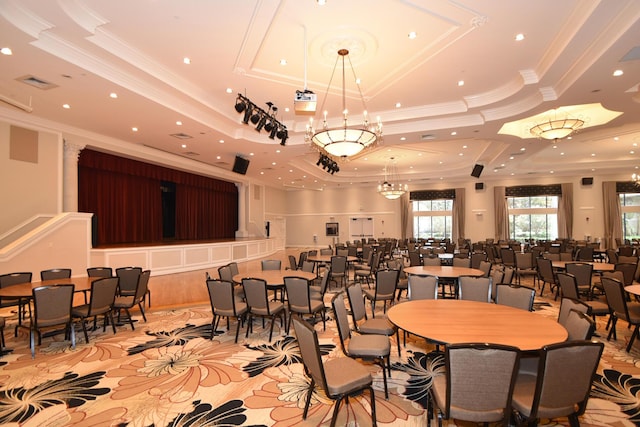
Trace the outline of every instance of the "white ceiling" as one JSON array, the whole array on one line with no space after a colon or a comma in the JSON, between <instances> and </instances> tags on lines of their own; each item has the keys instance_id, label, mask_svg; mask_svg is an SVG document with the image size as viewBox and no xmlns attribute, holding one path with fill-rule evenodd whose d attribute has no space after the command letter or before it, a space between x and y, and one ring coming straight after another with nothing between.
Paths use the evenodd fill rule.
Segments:
<instances>
[{"instance_id":1,"label":"white ceiling","mask_svg":"<svg viewBox=\"0 0 640 427\"><path fill-rule=\"evenodd\" d=\"M474 164L484 164L483 180L536 174L587 176L625 171L632 173L640 161L640 7L639 0L459 0L328 0L324 7L311 0L141 0L124 2L104 0L0 0L0 47L11 47L13 56L0 55L0 96L33 108L29 118L45 119L135 144L142 144L230 171L236 154L251 158L247 176L277 187L315 187L382 182L384 166L393 156L402 179L414 186L436 181L468 179ZM331 175L315 164L319 155L303 140L308 117L294 114L294 92L307 88L318 94L318 120L339 48L348 48L371 117L380 116L384 124L384 143L355 160L340 162L340 172ZM606 125L589 127L558 143L498 134L503 123L567 105L596 103L624 113ZM290 129L286 147L244 123L234 107L237 92L266 110L266 101L278 106L278 119ZM331 124L338 124L341 110L341 70L337 70L324 105ZM347 101L351 124L356 124L364 108L347 69ZM56 86L45 90L26 85L20 78L31 75ZM180 133L192 136L182 141L170 135ZM524 41L514 41L517 33L525 34ZM625 72L621 77L612 77L617 68ZM0 102L0 111L15 108ZM407 36L412 30L418 34L414 40Z\"/></svg>"}]
</instances>

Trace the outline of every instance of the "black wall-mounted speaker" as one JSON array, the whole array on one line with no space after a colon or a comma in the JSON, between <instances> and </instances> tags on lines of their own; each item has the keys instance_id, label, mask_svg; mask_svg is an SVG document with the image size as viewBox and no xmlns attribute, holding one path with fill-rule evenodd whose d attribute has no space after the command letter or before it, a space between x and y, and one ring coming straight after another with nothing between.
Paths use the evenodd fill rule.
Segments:
<instances>
[{"instance_id":1,"label":"black wall-mounted speaker","mask_svg":"<svg viewBox=\"0 0 640 427\"><path fill-rule=\"evenodd\" d=\"M480 182L476 183L475 184L475 190L483 190L484 188L484 183Z\"/></svg>"},{"instance_id":2,"label":"black wall-mounted speaker","mask_svg":"<svg viewBox=\"0 0 640 427\"><path fill-rule=\"evenodd\" d=\"M583 177L582 180L582 184L583 186L592 185L593 183L593 177Z\"/></svg>"},{"instance_id":3,"label":"black wall-mounted speaker","mask_svg":"<svg viewBox=\"0 0 640 427\"><path fill-rule=\"evenodd\" d=\"M476 164L473 169L470 175L476 178L479 178L483 170L484 166L479 164Z\"/></svg>"},{"instance_id":4,"label":"black wall-mounted speaker","mask_svg":"<svg viewBox=\"0 0 640 427\"><path fill-rule=\"evenodd\" d=\"M250 161L239 156L236 156L235 159L232 171L243 175L246 174Z\"/></svg>"}]
</instances>

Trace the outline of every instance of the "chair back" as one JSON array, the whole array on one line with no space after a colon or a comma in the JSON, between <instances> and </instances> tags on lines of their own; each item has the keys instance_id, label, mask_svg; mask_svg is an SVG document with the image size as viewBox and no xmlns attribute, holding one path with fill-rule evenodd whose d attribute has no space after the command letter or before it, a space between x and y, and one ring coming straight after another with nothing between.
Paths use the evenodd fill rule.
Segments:
<instances>
[{"instance_id":1,"label":"chair back","mask_svg":"<svg viewBox=\"0 0 640 427\"><path fill-rule=\"evenodd\" d=\"M437 299L438 293L438 276L427 276L409 275L408 282L408 300Z\"/></svg>"},{"instance_id":2,"label":"chair back","mask_svg":"<svg viewBox=\"0 0 640 427\"><path fill-rule=\"evenodd\" d=\"M347 257L349 254L349 250L346 248L340 248L336 250L336 255L341 256Z\"/></svg>"},{"instance_id":3,"label":"chair back","mask_svg":"<svg viewBox=\"0 0 640 427\"><path fill-rule=\"evenodd\" d=\"M486 260L482 260L478 265L478 269L482 271L483 271L483 277L489 277L490 273L491 273L492 263Z\"/></svg>"},{"instance_id":4,"label":"chair back","mask_svg":"<svg viewBox=\"0 0 640 427\"><path fill-rule=\"evenodd\" d=\"M464 276L460 276L458 280L458 298L461 300L467 300L483 302L491 302L491 278Z\"/></svg>"},{"instance_id":5,"label":"chair back","mask_svg":"<svg viewBox=\"0 0 640 427\"><path fill-rule=\"evenodd\" d=\"M500 251L500 256L502 264L506 266L515 266L515 253L513 249L509 248L501 248Z\"/></svg>"},{"instance_id":6,"label":"chair back","mask_svg":"<svg viewBox=\"0 0 640 427\"><path fill-rule=\"evenodd\" d=\"M257 278L242 278L242 285L244 290L246 302L250 309L256 310L265 310L269 312L268 296L267 291L267 285L265 280Z\"/></svg>"},{"instance_id":7,"label":"chair back","mask_svg":"<svg viewBox=\"0 0 640 427\"><path fill-rule=\"evenodd\" d=\"M441 261L439 257L435 256L427 256L422 259L423 265L426 266L439 266L441 265Z\"/></svg>"},{"instance_id":8,"label":"chair back","mask_svg":"<svg viewBox=\"0 0 640 427\"><path fill-rule=\"evenodd\" d=\"M218 269L219 279L223 281L232 282L233 282L233 275L231 269L228 264L223 266L220 266Z\"/></svg>"},{"instance_id":9,"label":"chair back","mask_svg":"<svg viewBox=\"0 0 640 427\"><path fill-rule=\"evenodd\" d=\"M507 266L505 265L503 272L503 279L501 283L510 284L512 283L515 271L515 268L512 266Z\"/></svg>"},{"instance_id":10,"label":"chair back","mask_svg":"<svg viewBox=\"0 0 640 427\"><path fill-rule=\"evenodd\" d=\"M295 312L300 313L304 312L309 313L312 311L311 306L309 285L309 281L304 278L292 276L284 277L284 285L285 285L290 312Z\"/></svg>"},{"instance_id":11,"label":"chair back","mask_svg":"<svg viewBox=\"0 0 640 427\"><path fill-rule=\"evenodd\" d=\"M91 292L87 317L91 317L97 315L106 313L112 309L117 293L119 279L116 277L105 277L96 280L91 283Z\"/></svg>"},{"instance_id":12,"label":"chair back","mask_svg":"<svg viewBox=\"0 0 640 427\"><path fill-rule=\"evenodd\" d=\"M261 263L261 267L263 271L270 270L280 270L281 268L281 260L262 260Z\"/></svg>"},{"instance_id":13,"label":"chair back","mask_svg":"<svg viewBox=\"0 0 640 427\"><path fill-rule=\"evenodd\" d=\"M521 309L528 311L533 311L533 307L535 296L535 289L529 287L516 285L511 284L511 285L502 284L497 286L496 292L497 294L495 303Z\"/></svg>"},{"instance_id":14,"label":"chair back","mask_svg":"<svg viewBox=\"0 0 640 427\"><path fill-rule=\"evenodd\" d=\"M537 263L537 267L539 276L544 282L549 283L555 283L555 278L554 274L551 260L546 258L538 258Z\"/></svg>"},{"instance_id":15,"label":"chair back","mask_svg":"<svg viewBox=\"0 0 640 427\"><path fill-rule=\"evenodd\" d=\"M298 269L301 269L303 265L304 261L308 260L307 259L308 253L305 251L301 252L300 252L298 260L298 266L297 264Z\"/></svg>"},{"instance_id":16,"label":"chair back","mask_svg":"<svg viewBox=\"0 0 640 427\"><path fill-rule=\"evenodd\" d=\"M305 272L313 273L315 264L314 262L305 260L303 262L301 270Z\"/></svg>"},{"instance_id":17,"label":"chair back","mask_svg":"<svg viewBox=\"0 0 640 427\"><path fill-rule=\"evenodd\" d=\"M470 258L464 257L466 258L462 258L456 257L454 256L452 263L453 267L462 267L469 268L471 264L471 262Z\"/></svg>"},{"instance_id":18,"label":"chair back","mask_svg":"<svg viewBox=\"0 0 640 427\"><path fill-rule=\"evenodd\" d=\"M297 270L297 262L295 256L291 255L288 255L289 265L289 269L293 270Z\"/></svg>"},{"instance_id":19,"label":"chair back","mask_svg":"<svg viewBox=\"0 0 640 427\"><path fill-rule=\"evenodd\" d=\"M230 316L237 317L234 293L234 284L231 282L225 280L207 279L207 285L212 311L215 314L225 316Z\"/></svg>"},{"instance_id":20,"label":"chair back","mask_svg":"<svg viewBox=\"0 0 640 427\"><path fill-rule=\"evenodd\" d=\"M89 267L91 268L87 268L87 273L88 277L97 277L106 278L113 277L113 272L111 267Z\"/></svg>"},{"instance_id":21,"label":"chair back","mask_svg":"<svg viewBox=\"0 0 640 427\"><path fill-rule=\"evenodd\" d=\"M621 263L628 263L637 264L638 262L638 257L634 256L627 256L621 255L623 256L617 256L617 255L613 258L616 262L610 262L614 264Z\"/></svg>"},{"instance_id":22,"label":"chair back","mask_svg":"<svg viewBox=\"0 0 640 427\"><path fill-rule=\"evenodd\" d=\"M348 319L348 316L344 300L344 295L342 292L335 295L331 301L337 327L342 348L344 353L347 354L347 344L351 337L351 332Z\"/></svg>"},{"instance_id":23,"label":"chair back","mask_svg":"<svg viewBox=\"0 0 640 427\"><path fill-rule=\"evenodd\" d=\"M517 268L521 270L526 269L530 269L534 268L534 260L532 252L516 252L515 255L515 264Z\"/></svg>"},{"instance_id":24,"label":"chair back","mask_svg":"<svg viewBox=\"0 0 640 427\"><path fill-rule=\"evenodd\" d=\"M586 261L591 262L595 259L593 259L593 254L594 252L592 247L586 246L578 249L576 253L576 261Z\"/></svg>"},{"instance_id":25,"label":"chair back","mask_svg":"<svg viewBox=\"0 0 640 427\"><path fill-rule=\"evenodd\" d=\"M610 263L615 264L619 262L618 255L615 249L611 248L610 248L606 250L607 262Z\"/></svg>"},{"instance_id":26,"label":"chair back","mask_svg":"<svg viewBox=\"0 0 640 427\"><path fill-rule=\"evenodd\" d=\"M571 261L573 260L573 256L571 252L560 252L559 255L559 260L562 261Z\"/></svg>"},{"instance_id":27,"label":"chair back","mask_svg":"<svg viewBox=\"0 0 640 427\"><path fill-rule=\"evenodd\" d=\"M593 319L581 311L571 309L567 315L563 325L568 333L568 341L585 340L590 340L595 332L596 325Z\"/></svg>"},{"instance_id":28,"label":"chair back","mask_svg":"<svg viewBox=\"0 0 640 427\"><path fill-rule=\"evenodd\" d=\"M351 284L347 288L347 294L354 324L355 327L359 321L367 319L365 302L364 301L364 294L360 282L356 282Z\"/></svg>"},{"instance_id":29,"label":"chair back","mask_svg":"<svg viewBox=\"0 0 640 427\"><path fill-rule=\"evenodd\" d=\"M10 286L18 284L26 283L30 283L32 280L32 272L17 272L15 273L11 273L0 275L0 288L4 288Z\"/></svg>"},{"instance_id":30,"label":"chair back","mask_svg":"<svg viewBox=\"0 0 640 427\"><path fill-rule=\"evenodd\" d=\"M622 272L624 277L624 283L626 287L633 284L637 267L637 263L628 263L620 262L615 265L614 270Z\"/></svg>"},{"instance_id":31,"label":"chair back","mask_svg":"<svg viewBox=\"0 0 640 427\"><path fill-rule=\"evenodd\" d=\"M515 382L520 353L518 349L514 347L494 344L473 344L465 344L447 345L445 352L446 377L447 381L446 412L449 418L469 420L479 422L493 422L508 419L511 414L511 398Z\"/></svg>"},{"instance_id":32,"label":"chair back","mask_svg":"<svg viewBox=\"0 0 640 427\"><path fill-rule=\"evenodd\" d=\"M47 280L66 279L71 277L71 269L67 268L57 268L51 269L41 271L40 276L41 274L41 280L43 281Z\"/></svg>"},{"instance_id":33,"label":"chair back","mask_svg":"<svg viewBox=\"0 0 640 427\"><path fill-rule=\"evenodd\" d=\"M385 269L387 270L378 270L376 273L375 300L392 300L394 297L396 291L399 278L399 270Z\"/></svg>"},{"instance_id":34,"label":"chair back","mask_svg":"<svg viewBox=\"0 0 640 427\"><path fill-rule=\"evenodd\" d=\"M71 314L74 290L74 285L70 284L62 284L60 285L54 285L37 287L32 290L32 295L34 306L34 312L33 325L36 329L46 327L67 324L71 322L72 315Z\"/></svg>"},{"instance_id":35,"label":"chair back","mask_svg":"<svg viewBox=\"0 0 640 427\"><path fill-rule=\"evenodd\" d=\"M626 298L626 293L624 289L624 283L621 281L611 277L602 276L601 282L605 292L607 303L609 305L610 309L615 316L624 320L629 320L629 313Z\"/></svg>"},{"instance_id":36,"label":"chair back","mask_svg":"<svg viewBox=\"0 0 640 427\"><path fill-rule=\"evenodd\" d=\"M497 285L503 283L504 273L504 268L492 268L489 276L491 279L491 297L492 301L495 301L497 296Z\"/></svg>"},{"instance_id":37,"label":"chair back","mask_svg":"<svg viewBox=\"0 0 640 427\"><path fill-rule=\"evenodd\" d=\"M116 275L119 279L119 294L125 296L130 296L135 294L136 289L142 269L141 267L121 267L116 269Z\"/></svg>"},{"instance_id":38,"label":"chair back","mask_svg":"<svg viewBox=\"0 0 640 427\"><path fill-rule=\"evenodd\" d=\"M346 272L347 266L347 260L346 256L337 255L331 257L331 270L332 274L343 274Z\"/></svg>"},{"instance_id":39,"label":"chair back","mask_svg":"<svg viewBox=\"0 0 640 427\"><path fill-rule=\"evenodd\" d=\"M471 256L471 268L479 269L480 263L487 260L487 255L483 252L473 252Z\"/></svg>"},{"instance_id":40,"label":"chair back","mask_svg":"<svg viewBox=\"0 0 640 427\"><path fill-rule=\"evenodd\" d=\"M148 284L151 272L149 270L145 270L140 274L136 288L135 295L133 300L135 305L141 303L144 299L148 289Z\"/></svg>"},{"instance_id":41,"label":"chair back","mask_svg":"<svg viewBox=\"0 0 640 427\"><path fill-rule=\"evenodd\" d=\"M302 360L307 372L314 382L329 394L326 380L317 334L314 328L307 322L298 316L292 316L292 320L296 337L300 351Z\"/></svg>"},{"instance_id":42,"label":"chair back","mask_svg":"<svg viewBox=\"0 0 640 427\"><path fill-rule=\"evenodd\" d=\"M592 278L593 267L591 264L579 262L573 262L571 263L566 263L566 272L575 276L578 287L582 286L586 287L587 285L590 289L592 282L591 283Z\"/></svg>"},{"instance_id":43,"label":"chair back","mask_svg":"<svg viewBox=\"0 0 640 427\"><path fill-rule=\"evenodd\" d=\"M237 262L230 262L228 265L231 271L232 277L239 274L239 270Z\"/></svg>"},{"instance_id":44,"label":"chair back","mask_svg":"<svg viewBox=\"0 0 640 427\"><path fill-rule=\"evenodd\" d=\"M573 274L562 272L558 272L556 276L557 276L558 284L560 287L563 297L579 300L579 294L577 285L576 278Z\"/></svg>"},{"instance_id":45,"label":"chair back","mask_svg":"<svg viewBox=\"0 0 640 427\"><path fill-rule=\"evenodd\" d=\"M320 255L326 255L324 256L333 255L333 250L330 248L322 248L324 249L320 249Z\"/></svg>"},{"instance_id":46,"label":"chair back","mask_svg":"<svg viewBox=\"0 0 640 427\"><path fill-rule=\"evenodd\" d=\"M581 301L566 297L562 297L560 305L558 319L558 323L565 326L569 312L573 310L581 312L589 316L591 315L592 307Z\"/></svg>"},{"instance_id":47,"label":"chair back","mask_svg":"<svg viewBox=\"0 0 640 427\"><path fill-rule=\"evenodd\" d=\"M542 351L530 418L554 418L571 415L579 415L584 412L596 371L604 346L602 342L582 341L570 341L546 346Z\"/></svg>"},{"instance_id":48,"label":"chair back","mask_svg":"<svg viewBox=\"0 0 640 427\"><path fill-rule=\"evenodd\" d=\"M618 249L618 256L633 256L634 254L634 248L630 246L620 246Z\"/></svg>"},{"instance_id":49,"label":"chair back","mask_svg":"<svg viewBox=\"0 0 640 427\"><path fill-rule=\"evenodd\" d=\"M419 253L415 251L410 251L408 252L409 256L410 266L418 266L422 265L421 258Z\"/></svg>"}]
</instances>

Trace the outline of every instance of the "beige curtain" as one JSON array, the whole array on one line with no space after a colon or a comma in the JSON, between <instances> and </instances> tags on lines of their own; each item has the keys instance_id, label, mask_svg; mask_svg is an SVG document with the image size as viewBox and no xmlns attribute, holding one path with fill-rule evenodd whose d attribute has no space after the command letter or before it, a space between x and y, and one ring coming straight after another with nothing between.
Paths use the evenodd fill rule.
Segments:
<instances>
[{"instance_id":1,"label":"beige curtain","mask_svg":"<svg viewBox=\"0 0 640 427\"><path fill-rule=\"evenodd\" d=\"M561 195L558 207L558 237L572 239L573 217L573 183L563 183L561 186Z\"/></svg>"},{"instance_id":2,"label":"beige curtain","mask_svg":"<svg viewBox=\"0 0 640 427\"><path fill-rule=\"evenodd\" d=\"M455 198L453 203L452 220L452 242L457 242L459 238L465 238L465 188L455 188Z\"/></svg>"},{"instance_id":3,"label":"beige curtain","mask_svg":"<svg viewBox=\"0 0 640 427\"><path fill-rule=\"evenodd\" d=\"M506 196L506 186L495 186L494 191L495 224L495 233L496 241L504 240L508 240L509 234L508 211Z\"/></svg>"},{"instance_id":4,"label":"beige curtain","mask_svg":"<svg viewBox=\"0 0 640 427\"><path fill-rule=\"evenodd\" d=\"M604 227L605 235L605 249L612 248L616 248L615 241L616 237L622 239L622 225L620 200L616 190L616 181L610 181L608 182L603 182Z\"/></svg>"},{"instance_id":5,"label":"beige curtain","mask_svg":"<svg viewBox=\"0 0 640 427\"><path fill-rule=\"evenodd\" d=\"M410 194L411 193L407 192L401 196L400 200L401 208L400 206L401 232L401 239L407 239L413 236L413 229L412 225L413 221L412 214L412 205L410 201ZM411 221L408 220L411 218Z\"/></svg>"}]
</instances>

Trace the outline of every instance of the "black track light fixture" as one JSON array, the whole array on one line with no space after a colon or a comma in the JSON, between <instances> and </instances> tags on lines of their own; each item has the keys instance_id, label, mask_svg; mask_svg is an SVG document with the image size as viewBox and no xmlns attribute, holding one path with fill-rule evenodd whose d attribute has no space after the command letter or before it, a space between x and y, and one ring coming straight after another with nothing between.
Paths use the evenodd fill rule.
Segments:
<instances>
[{"instance_id":1,"label":"black track light fixture","mask_svg":"<svg viewBox=\"0 0 640 427\"><path fill-rule=\"evenodd\" d=\"M273 140L277 137L280 141L280 145L285 146L288 138L288 132L286 126L279 122L276 117L278 109L272 102L265 102L268 108L266 111L252 103L248 98L238 93L234 107L238 113L244 113L242 121L245 125L250 123L256 126L256 131L261 132L262 128L268 133L268 137Z\"/></svg>"},{"instance_id":2,"label":"black track light fixture","mask_svg":"<svg viewBox=\"0 0 640 427\"><path fill-rule=\"evenodd\" d=\"M332 175L339 171L340 169L337 163L332 159L328 156L324 154L320 154L320 155L316 164L318 166L322 165L322 169L326 171L328 173L332 174Z\"/></svg>"}]
</instances>

